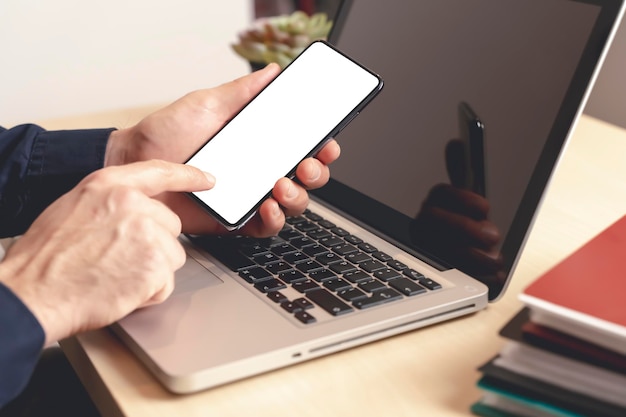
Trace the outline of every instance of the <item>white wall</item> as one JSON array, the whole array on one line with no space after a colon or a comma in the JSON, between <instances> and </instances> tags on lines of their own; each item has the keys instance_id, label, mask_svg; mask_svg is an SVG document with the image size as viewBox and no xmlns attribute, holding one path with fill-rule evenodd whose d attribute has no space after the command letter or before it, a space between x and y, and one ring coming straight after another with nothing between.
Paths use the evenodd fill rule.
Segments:
<instances>
[{"instance_id":1,"label":"white wall","mask_svg":"<svg viewBox=\"0 0 626 417\"><path fill-rule=\"evenodd\" d=\"M63 0L0 0L0 125L7 127L18 123L168 102L193 89L213 86L249 71L246 63L230 51L229 44L235 40L238 32L252 21L253 11L252 0L111 0L105 1ZM626 128L626 20L619 31L585 110L589 114Z\"/></svg>"},{"instance_id":2,"label":"white wall","mask_svg":"<svg viewBox=\"0 0 626 417\"><path fill-rule=\"evenodd\" d=\"M621 23L595 84L586 106L585 113L623 127L626 128L626 18Z\"/></svg>"},{"instance_id":3,"label":"white wall","mask_svg":"<svg viewBox=\"0 0 626 417\"><path fill-rule=\"evenodd\" d=\"M7 127L18 123L168 102L194 89L213 86L250 71L247 63L230 51L230 43L236 40L237 33L252 21L253 10L251 0L118 0L96 1L72 0L0 0L0 124Z\"/></svg>"}]
</instances>

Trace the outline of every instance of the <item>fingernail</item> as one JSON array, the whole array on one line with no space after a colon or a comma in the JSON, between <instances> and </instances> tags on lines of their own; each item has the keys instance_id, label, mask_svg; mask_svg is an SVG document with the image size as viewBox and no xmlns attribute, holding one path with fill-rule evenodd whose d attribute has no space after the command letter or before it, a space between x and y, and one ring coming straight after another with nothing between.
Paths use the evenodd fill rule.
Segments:
<instances>
[{"instance_id":1,"label":"fingernail","mask_svg":"<svg viewBox=\"0 0 626 417\"><path fill-rule=\"evenodd\" d=\"M203 171L204 174L207 179L211 184L215 184L216 180L215 178L212 174Z\"/></svg>"},{"instance_id":2,"label":"fingernail","mask_svg":"<svg viewBox=\"0 0 626 417\"><path fill-rule=\"evenodd\" d=\"M313 164L313 167L310 174L309 179L309 180L314 181L315 181L320 178L321 174L321 170L317 164Z\"/></svg>"},{"instance_id":3,"label":"fingernail","mask_svg":"<svg viewBox=\"0 0 626 417\"><path fill-rule=\"evenodd\" d=\"M296 197L298 193L296 188L292 182L290 182L289 185L288 189L286 194L287 198L292 199Z\"/></svg>"},{"instance_id":4,"label":"fingernail","mask_svg":"<svg viewBox=\"0 0 626 417\"><path fill-rule=\"evenodd\" d=\"M281 214L282 211L279 205L277 204L273 206L272 214L274 218L278 218Z\"/></svg>"}]
</instances>

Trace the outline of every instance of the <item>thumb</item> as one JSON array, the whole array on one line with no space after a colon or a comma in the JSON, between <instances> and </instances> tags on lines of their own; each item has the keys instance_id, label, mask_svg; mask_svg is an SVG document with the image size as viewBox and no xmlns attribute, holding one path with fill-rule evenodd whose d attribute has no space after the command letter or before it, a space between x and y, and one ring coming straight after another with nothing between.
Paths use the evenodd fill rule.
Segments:
<instances>
[{"instance_id":1,"label":"thumb","mask_svg":"<svg viewBox=\"0 0 626 417\"><path fill-rule=\"evenodd\" d=\"M275 78L280 72L280 66L275 63L270 63L262 69L251 73L234 80L232 84L244 85L252 95L256 95L259 91Z\"/></svg>"},{"instance_id":2,"label":"thumb","mask_svg":"<svg viewBox=\"0 0 626 417\"><path fill-rule=\"evenodd\" d=\"M280 66L275 63L270 63L264 68L241 77L213 89L207 91L222 98L220 105L225 113L229 115L239 110L246 103L254 97L280 73Z\"/></svg>"}]
</instances>

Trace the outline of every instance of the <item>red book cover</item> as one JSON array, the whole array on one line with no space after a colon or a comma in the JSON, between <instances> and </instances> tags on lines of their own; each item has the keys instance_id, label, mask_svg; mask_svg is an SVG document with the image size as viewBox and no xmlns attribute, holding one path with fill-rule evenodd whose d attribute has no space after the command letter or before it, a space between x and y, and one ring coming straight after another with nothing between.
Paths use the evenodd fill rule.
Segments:
<instances>
[{"instance_id":1,"label":"red book cover","mask_svg":"<svg viewBox=\"0 0 626 417\"><path fill-rule=\"evenodd\" d=\"M519 297L536 315L531 314L531 320L582 337L594 335L594 342L599 334L608 336L609 347L621 352L626 350L626 215L617 221L589 241L565 259L530 284Z\"/></svg>"}]
</instances>

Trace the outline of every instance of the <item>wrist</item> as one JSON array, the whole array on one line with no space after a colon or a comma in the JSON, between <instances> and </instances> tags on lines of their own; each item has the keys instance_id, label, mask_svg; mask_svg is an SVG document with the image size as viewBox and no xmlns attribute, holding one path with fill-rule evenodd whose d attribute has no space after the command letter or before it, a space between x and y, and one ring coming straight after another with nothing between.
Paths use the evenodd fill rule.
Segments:
<instances>
[{"instance_id":1,"label":"wrist","mask_svg":"<svg viewBox=\"0 0 626 417\"><path fill-rule=\"evenodd\" d=\"M131 134L131 128L121 129L112 131L108 140L105 152L104 163L104 167L118 165L123 165L129 162L129 150L128 148L129 138Z\"/></svg>"}]
</instances>

